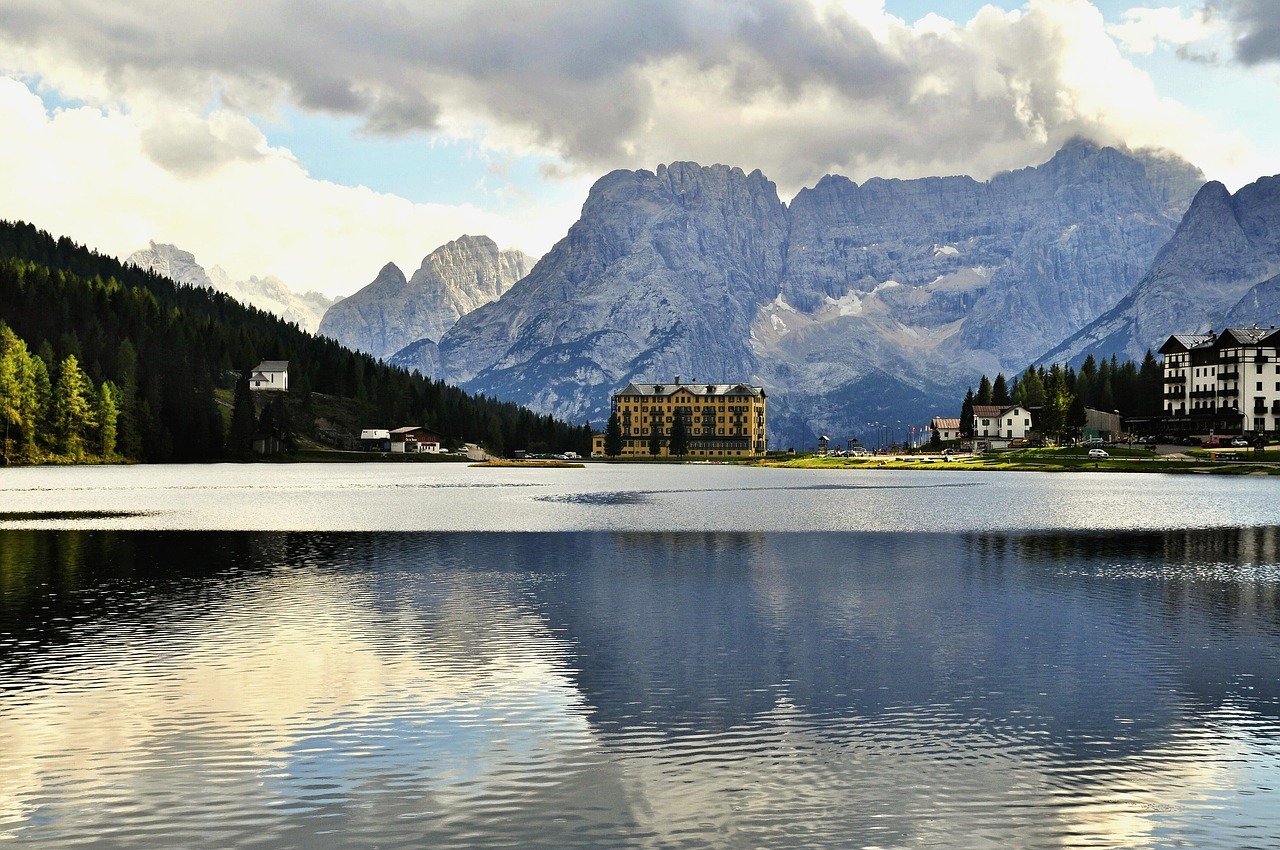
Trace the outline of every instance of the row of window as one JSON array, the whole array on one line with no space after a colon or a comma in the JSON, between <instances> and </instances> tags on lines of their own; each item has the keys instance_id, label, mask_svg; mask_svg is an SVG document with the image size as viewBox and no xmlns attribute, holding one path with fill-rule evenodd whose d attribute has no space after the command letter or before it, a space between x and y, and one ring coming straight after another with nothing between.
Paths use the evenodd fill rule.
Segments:
<instances>
[{"instance_id":1,"label":"row of window","mask_svg":"<svg viewBox=\"0 0 1280 850\"><path fill-rule=\"evenodd\" d=\"M1233 382L1229 387L1219 387L1207 384L1201 385L1192 385L1191 392L1211 392L1234 393L1238 391L1239 387ZM1257 381L1255 384L1255 391L1260 392L1264 391L1264 381ZM1280 393L1280 380L1275 383L1275 391Z\"/></svg>"},{"instance_id":2,"label":"row of window","mask_svg":"<svg viewBox=\"0 0 1280 850\"><path fill-rule=\"evenodd\" d=\"M696 421L709 428L713 422L717 421L721 424L725 423L726 419L723 415L719 417L705 417ZM741 417L730 417L731 424L746 425L746 420ZM630 417L623 417L622 421L623 427L631 427L632 421ZM663 421L661 415L651 417L651 423L660 423ZM664 418L666 423L674 423L674 417L668 416ZM764 420L760 419L757 424L762 425Z\"/></svg>"},{"instance_id":3,"label":"row of window","mask_svg":"<svg viewBox=\"0 0 1280 850\"><path fill-rule=\"evenodd\" d=\"M704 429L697 427L693 427L690 432L694 435L713 435L719 433L719 430L711 427ZM740 426L736 428L725 429L725 433L730 434L745 435L747 430ZM631 427L630 431L632 435L643 435L650 432L640 427ZM665 432L660 428L656 428L657 433L661 434Z\"/></svg>"},{"instance_id":4,"label":"row of window","mask_svg":"<svg viewBox=\"0 0 1280 850\"><path fill-rule=\"evenodd\" d=\"M1006 419L1004 424L1012 427L1015 423L1014 419L1011 417ZM988 426L991 424L989 419L982 419L980 423L984 426ZM1031 425L1031 419L1027 417L1024 421L1024 425L1029 428Z\"/></svg>"},{"instance_id":5,"label":"row of window","mask_svg":"<svg viewBox=\"0 0 1280 850\"><path fill-rule=\"evenodd\" d=\"M739 405L705 405L705 406L692 406L692 413L702 413L704 408L708 411L715 411L742 414L749 413L752 407ZM618 408L619 414L626 414L634 411L640 413L660 412L672 413L675 408L671 406L637 406L625 405Z\"/></svg>"}]
</instances>

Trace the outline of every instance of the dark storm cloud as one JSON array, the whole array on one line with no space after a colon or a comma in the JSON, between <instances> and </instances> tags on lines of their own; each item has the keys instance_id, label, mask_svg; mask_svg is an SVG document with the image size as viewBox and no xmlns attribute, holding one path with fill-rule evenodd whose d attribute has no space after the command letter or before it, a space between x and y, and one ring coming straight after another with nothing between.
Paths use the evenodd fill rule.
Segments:
<instances>
[{"instance_id":1,"label":"dark storm cloud","mask_svg":"<svg viewBox=\"0 0 1280 850\"><path fill-rule=\"evenodd\" d=\"M921 30L809 0L458 0L254 0L180 0L6 0L0 39L97 81L122 103L143 92L198 105L218 102L245 115L264 114L284 105L360 119L367 133L393 135L480 123L510 140L536 143L582 168L644 164L684 157L722 160L764 169L792 187L830 170L874 162L900 165L898 173L993 169L1093 127L1062 96L1064 35L1083 23L1102 33L1102 20L1093 7L1070 0L1042 0L1020 15L985 9L968 27L945 33ZM148 144L168 166L199 155L199 135L186 129ZM1264 4L1241 3L1241 11L1265 12Z\"/></svg>"},{"instance_id":2,"label":"dark storm cloud","mask_svg":"<svg viewBox=\"0 0 1280 850\"><path fill-rule=\"evenodd\" d=\"M1221 4L1221 10L1231 18L1235 31L1237 58L1249 65L1280 60L1280 4L1274 0L1229 0Z\"/></svg>"}]
</instances>

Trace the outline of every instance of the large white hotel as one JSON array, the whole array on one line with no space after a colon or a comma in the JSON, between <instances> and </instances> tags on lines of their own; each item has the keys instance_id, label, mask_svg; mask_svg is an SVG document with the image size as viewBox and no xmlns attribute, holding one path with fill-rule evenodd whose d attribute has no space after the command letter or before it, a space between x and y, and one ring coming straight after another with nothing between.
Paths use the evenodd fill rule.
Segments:
<instances>
[{"instance_id":1,"label":"large white hotel","mask_svg":"<svg viewBox=\"0 0 1280 850\"><path fill-rule=\"evenodd\" d=\"M1162 345L1165 423L1173 430L1189 434L1214 433L1273 434L1280 431L1280 328L1228 328L1219 333L1173 335Z\"/></svg>"}]
</instances>

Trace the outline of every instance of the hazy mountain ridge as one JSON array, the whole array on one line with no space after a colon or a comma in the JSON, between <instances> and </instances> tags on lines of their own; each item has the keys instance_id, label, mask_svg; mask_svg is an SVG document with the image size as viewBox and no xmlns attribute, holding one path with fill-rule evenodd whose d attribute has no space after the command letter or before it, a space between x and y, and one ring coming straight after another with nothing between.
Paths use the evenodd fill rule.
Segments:
<instances>
[{"instance_id":1,"label":"hazy mountain ridge","mask_svg":"<svg viewBox=\"0 0 1280 850\"><path fill-rule=\"evenodd\" d=\"M461 318L420 363L406 352L396 362L425 369L467 387L573 419L603 420L610 392L630 380L668 379L676 373L693 380L755 380L771 391L771 431L776 439L799 440L816 431L852 432L886 416L918 419L955 406L956 391L982 371L1018 371L1046 347L1089 323L1127 294L1177 227L1177 193L1196 183L1197 170L1180 160L1148 156L1145 162L1122 151L1074 141L1043 166L1006 173L984 182L962 177L867 181L862 185L831 175L784 205L766 176L729 167L676 163L649 171L616 171L598 180L570 232L506 296Z\"/></svg>"},{"instance_id":2,"label":"hazy mountain ridge","mask_svg":"<svg viewBox=\"0 0 1280 850\"><path fill-rule=\"evenodd\" d=\"M465 235L434 250L424 258L418 270L409 279L392 263L386 264L371 283L334 306L323 316L318 331L349 347L386 359L405 347L417 344L415 350L422 350L426 342L435 343L462 316L498 298L527 273L533 261L520 250L500 250L490 237Z\"/></svg>"},{"instance_id":3,"label":"hazy mountain ridge","mask_svg":"<svg viewBox=\"0 0 1280 850\"><path fill-rule=\"evenodd\" d=\"M147 248L134 252L124 261L168 277L176 282L191 286L202 286L226 293L241 302L296 323L302 329L315 332L323 315L337 300L314 291L296 293L275 276L260 277L254 276L242 281L235 281L218 265L207 271L195 259L194 255L171 244L158 244L152 241Z\"/></svg>"},{"instance_id":4,"label":"hazy mountain ridge","mask_svg":"<svg viewBox=\"0 0 1280 850\"><path fill-rule=\"evenodd\" d=\"M1146 275L1124 299L1084 328L1043 355L1042 362L1080 360L1090 351L1117 351L1139 359L1148 348L1157 348L1172 333L1195 333L1223 327L1280 324L1280 287L1275 279L1280 275L1280 176L1262 178L1232 194L1219 182L1207 183L1196 196L1172 239L1162 248Z\"/></svg>"}]
</instances>

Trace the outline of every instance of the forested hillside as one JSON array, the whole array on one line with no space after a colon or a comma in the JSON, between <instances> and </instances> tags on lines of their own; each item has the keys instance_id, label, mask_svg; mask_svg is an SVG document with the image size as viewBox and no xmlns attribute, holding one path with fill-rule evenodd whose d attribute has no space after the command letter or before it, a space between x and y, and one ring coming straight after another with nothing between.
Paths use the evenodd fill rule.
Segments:
<instances>
[{"instance_id":1,"label":"forested hillside","mask_svg":"<svg viewBox=\"0 0 1280 850\"><path fill-rule=\"evenodd\" d=\"M291 395L301 398L304 411L315 393L355 400L361 422L344 423L350 428L425 425L453 442L480 441L493 452L542 444L553 450L588 449L590 427L569 425L504 402L469 395L456 388L383 364L207 288L183 286L22 223L0 222L0 321L13 330L0 345L0 416L5 458L25 462L107 456L159 462L203 461L227 457L224 418L216 403L214 388L231 388L235 373L265 360L289 360ZM73 413L66 410L67 381L75 385L84 401ZM103 434L100 423L115 410L115 433ZM306 420L296 424L304 432L315 426Z\"/></svg>"}]
</instances>

